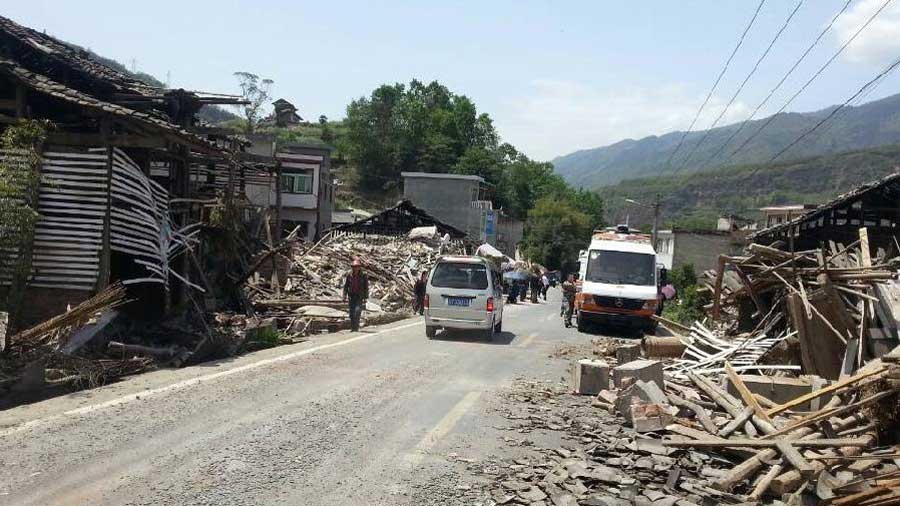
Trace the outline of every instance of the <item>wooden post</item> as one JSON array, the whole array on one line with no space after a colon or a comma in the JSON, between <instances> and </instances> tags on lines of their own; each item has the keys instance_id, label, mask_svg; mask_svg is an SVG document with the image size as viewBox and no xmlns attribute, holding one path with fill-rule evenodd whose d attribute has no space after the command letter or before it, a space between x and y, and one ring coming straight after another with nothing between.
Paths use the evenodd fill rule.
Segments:
<instances>
[{"instance_id":1,"label":"wooden post","mask_svg":"<svg viewBox=\"0 0 900 506\"><path fill-rule=\"evenodd\" d=\"M720 303L722 286L726 264L726 255L720 255L718 259L718 264L715 282L713 297L712 317L713 321L718 320L720 315Z\"/></svg>"},{"instance_id":2,"label":"wooden post","mask_svg":"<svg viewBox=\"0 0 900 506\"><path fill-rule=\"evenodd\" d=\"M16 94L15 98L16 106L16 118L26 118L28 113L27 102L27 89L21 85L17 85L15 90Z\"/></svg>"},{"instance_id":3,"label":"wooden post","mask_svg":"<svg viewBox=\"0 0 900 506\"><path fill-rule=\"evenodd\" d=\"M282 237L282 167L281 162L276 159L275 166L276 182L275 180L276 194L276 198L275 225L274 240L279 241Z\"/></svg>"},{"instance_id":4,"label":"wooden post","mask_svg":"<svg viewBox=\"0 0 900 506\"><path fill-rule=\"evenodd\" d=\"M113 149L108 142L105 142L107 160L106 161L107 176L106 177L106 201L101 242L100 261L99 266L98 277L95 289L95 293L99 293L109 285L111 276L111 205L111 192L113 172ZM106 140L110 134L111 125L108 118L101 119L101 134Z\"/></svg>"}]
</instances>

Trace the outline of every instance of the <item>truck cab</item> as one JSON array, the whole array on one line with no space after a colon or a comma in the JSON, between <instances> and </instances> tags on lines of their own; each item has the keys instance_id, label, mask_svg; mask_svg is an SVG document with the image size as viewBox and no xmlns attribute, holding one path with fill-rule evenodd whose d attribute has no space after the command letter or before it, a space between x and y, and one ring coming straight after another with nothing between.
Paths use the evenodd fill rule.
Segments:
<instances>
[{"instance_id":1,"label":"truck cab","mask_svg":"<svg viewBox=\"0 0 900 506\"><path fill-rule=\"evenodd\" d=\"M594 233L584 259L580 264L580 290L576 297L576 321L579 330L584 330L588 323L598 323L637 328L652 333L656 327L656 322L652 318L660 303L656 254L649 235L632 232L626 228L620 227L614 230L599 231Z\"/></svg>"}]
</instances>

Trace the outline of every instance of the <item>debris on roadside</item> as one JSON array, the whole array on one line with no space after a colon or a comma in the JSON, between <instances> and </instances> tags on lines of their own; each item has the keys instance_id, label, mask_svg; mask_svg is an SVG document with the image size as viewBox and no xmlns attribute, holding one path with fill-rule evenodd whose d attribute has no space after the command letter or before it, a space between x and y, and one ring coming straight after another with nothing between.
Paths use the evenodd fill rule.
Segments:
<instances>
[{"instance_id":1,"label":"debris on roadside","mask_svg":"<svg viewBox=\"0 0 900 506\"><path fill-rule=\"evenodd\" d=\"M439 237L433 232L425 235L415 228L413 237L359 235L345 233L328 235L314 245L297 245L289 252L276 254L281 260L273 260L274 268L260 270L268 275L256 275L249 278L244 288L257 316L278 320L278 328L286 329L288 334L302 336L327 330L333 331L350 327L346 303L342 301L343 280L354 258L359 258L370 281L370 298L363 317L368 323L389 321L411 314L414 296L413 287L419 273L430 268L441 254L464 254L464 247L461 242Z\"/></svg>"},{"instance_id":2,"label":"debris on roadside","mask_svg":"<svg viewBox=\"0 0 900 506\"><path fill-rule=\"evenodd\" d=\"M606 338L600 352L595 345L571 348L553 355L572 360L572 382L567 386L530 383L514 396L519 403L504 414L514 425L509 430L525 435L537 430L563 432L571 444L561 448L536 448L532 458L498 464L502 470L486 488L483 504L623 505L780 504L877 505L900 504L900 348L897 337L900 315L900 257L869 251L864 228L859 240L847 246L831 242L821 250L789 252L758 244L749 245L747 256L721 256L717 270L707 272L705 289L712 296L708 319L688 325L656 318L673 335L645 337L637 353L634 344Z\"/></svg>"}]
</instances>

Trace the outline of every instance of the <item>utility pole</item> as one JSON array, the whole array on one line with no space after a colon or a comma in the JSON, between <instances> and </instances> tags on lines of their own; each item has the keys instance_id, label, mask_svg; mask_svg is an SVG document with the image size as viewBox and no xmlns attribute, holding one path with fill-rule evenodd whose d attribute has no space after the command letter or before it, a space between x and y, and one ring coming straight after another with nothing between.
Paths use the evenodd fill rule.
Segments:
<instances>
[{"instance_id":1,"label":"utility pole","mask_svg":"<svg viewBox=\"0 0 900 506\"><path fill-rule=\"evenodd\" d=\"M651 236L652 244L655 250L658 234L659 217L661 204L661 195L656 193L655 199L652 205L640 202L630 198L624 198L625 202L646 208L652 209L653 213L653 224Z\"/></svg>"},{"instance_id":2,"label":"utility pole","mask_svg":"<svg viewBox=\"0 0 900 506\"><path fill-rule=\"evenodd\" d=\"M658 226L659 217L660 211L660 206L661 196L657 192L653 206L654 216L653 220L652 237L652 245L655 250L657 248Z\"/></svg>"}]
</instances>

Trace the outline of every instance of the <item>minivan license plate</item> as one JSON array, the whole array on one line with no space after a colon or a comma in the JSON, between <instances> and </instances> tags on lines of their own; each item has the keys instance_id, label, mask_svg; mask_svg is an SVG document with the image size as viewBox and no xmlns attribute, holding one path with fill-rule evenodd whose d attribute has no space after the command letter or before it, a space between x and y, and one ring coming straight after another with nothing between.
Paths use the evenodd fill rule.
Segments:
<instances>
[{"instance_id":1,"label":"minivan license plate","mask_svg":"<svg viewBox=\"0 0 900 506\"><path fill-rule=\"evenodd\" d=\"M448 306L456 306L467 307L470 305L470 301L468 298L456 297L448 297Z\"/></svg>"}]
</instances>

